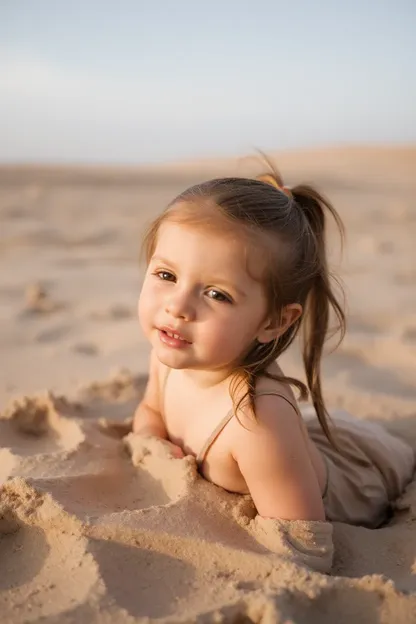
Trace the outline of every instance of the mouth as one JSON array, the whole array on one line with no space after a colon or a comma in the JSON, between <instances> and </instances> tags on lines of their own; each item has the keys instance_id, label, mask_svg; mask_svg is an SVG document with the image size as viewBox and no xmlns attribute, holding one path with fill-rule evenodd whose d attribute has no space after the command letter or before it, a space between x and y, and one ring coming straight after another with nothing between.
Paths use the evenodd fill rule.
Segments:
<instances>
[{"instance_id":1,"label":"mouth","mask_svg":"<svg viewBox=\"0 0 416 624\"><path fill-rule=\"evenodd\" d=\"M159 329L159 331L162 335L163 336L171 340L172 341L183 343L184 345L189 344L191 344L191 342L187 340L180 334L166 327L163 327Z\"/></svg>"}]
</instances>

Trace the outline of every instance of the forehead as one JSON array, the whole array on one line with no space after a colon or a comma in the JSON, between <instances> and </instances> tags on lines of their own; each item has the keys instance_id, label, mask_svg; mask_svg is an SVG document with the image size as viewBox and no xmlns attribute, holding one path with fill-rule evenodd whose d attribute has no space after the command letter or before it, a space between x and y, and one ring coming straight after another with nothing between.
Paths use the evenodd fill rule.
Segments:
<instances>
[{"instance_id":1,"label":"forehead","mask_svg":"<svg viewBox=\"0 0 416 624\"><path fill-rule=\"evenodd\" d=\"M237 227L233 228L221 228L220 224L213 224L209 227L198 225L166 221L160 226L153 256L159 256L178 264L193 264L200 271L206 269L210 272L217 272L223 274L231 274L257 281L262 281L265 268L264 254L244 232L242 228Z\"/></svg>"}]
</instances>

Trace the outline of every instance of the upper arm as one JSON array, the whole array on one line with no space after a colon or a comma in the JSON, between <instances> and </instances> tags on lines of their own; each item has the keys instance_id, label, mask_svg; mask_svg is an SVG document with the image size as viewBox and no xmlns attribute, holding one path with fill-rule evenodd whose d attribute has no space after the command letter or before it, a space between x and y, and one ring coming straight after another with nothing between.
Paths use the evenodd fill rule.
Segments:
<instances>
[{"instance_id":1,"label":"upper arm","mask_svg":"<svg viewBox=\"0 0 416 624\"><path fill-rule=\"evenodd\" d=\"M154 350L152 350L150 355L148 380L142 401L144 403L155 412L161 413L160 383L159 378L160 374L159 369L159 362L155 354Z\"/></svg>"},{"instance_id":2,"label":"upper arm","mask_svg":"<svg viewBox=\"0 0 416 624\"><path fill-rule=\"evenodd\" d=\"M153 350L152 351L150 357L148 382L142 399L136 411L133 426L133 431L138 432L147 428L154 429L162 437L166 437L166 430L162 414L162 409L160 391L160 378L159 363Z\"/></svg>"},{"instance_id":3,"label":"upper arm","mask_svg":"<svg viewBox=\"0 0 416 624\"><path fill-rule=\"evenodd\" d=\"M292 520L325 520L325 514L318 480L310 458L305 439L298 416L291 406L271 396L265 396L256 401L256 411L257 423L245 416L244 427L240 426L234 442L233 454L244 478L259 514L265 517Z\"/></svg>"}]
</instances>

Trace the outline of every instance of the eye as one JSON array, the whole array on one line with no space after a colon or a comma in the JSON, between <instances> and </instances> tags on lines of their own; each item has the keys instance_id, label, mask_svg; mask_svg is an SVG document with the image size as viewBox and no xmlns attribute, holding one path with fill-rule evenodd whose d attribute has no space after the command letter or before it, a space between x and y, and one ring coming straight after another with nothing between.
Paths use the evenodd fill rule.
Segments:
<instances>
[{"instance_id":1,"label":"eye","mask_svg":"<svg viewBox=\"0 0 416 624\"><path fill-rule=\"evenodd\" d=\"M232 303L232 302L231 298L226 295L218 290L213 288L212 288L207 291L208 296L212 299L219 302Z\"/></svg>"},{"instance_id":2,"label":"eye","mask_svg":"<svg viewBox=\"0 0 416 624\"><path fill-rule=\"evenodd\" d=\"M161 271L157 271L153 274L156 276L161 280L164 281L173 281L176 279L174 275L170 272L165 270L159 270Z\"/></svg>"}]
</instances>

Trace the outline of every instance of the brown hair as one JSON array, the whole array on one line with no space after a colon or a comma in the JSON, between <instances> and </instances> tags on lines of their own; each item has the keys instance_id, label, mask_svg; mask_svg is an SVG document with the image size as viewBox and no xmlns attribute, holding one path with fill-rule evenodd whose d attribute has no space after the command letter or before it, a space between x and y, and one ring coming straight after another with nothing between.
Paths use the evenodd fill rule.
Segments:
<instances>
[{"instance_id":1,"label":"brown hair","mask_svg":"<svg viewBox=\"0 0 416 624\"><path fill-rule=\"evenodd\" d=\"M304 313L278 338L266 344L256 342L237 365L233 382L230 389L233 402L238 387L244 382L248 390L235 406L236 413L246 397L254 414L254 404L256 382L260 375L293 385L300 390L300 400L306 399L309 393L323 431L333 446L337 446L328 424L329 415L326 409L322 393L320 367L324 344L328 334L331 307L335 315L342 339L345 333L345 314L331 287L331 276L328 269L325 242L326 211L332 216L343 240L344 229L341 219L329 201L310 185L299 185L289 189L283 186L282 177L266 157L270 171L257 179L239 178L223 178L210 180L188 188L172 201L163 214L154 221L144 240L144 250L149 261L155 247L159 226L170 216L175 216L175 206L191 205L208 208L212 219L212 210L218 211L235 226L237 222L245 228L247 233L264 234L273 245L265 282L269 307L268 313L278 317L284 306L290 303L300 303ZM293 342L300 329L303 337L303 359L307 384L290 377L273 375L266 370ZM198 214L179 217L190 221Z\"/></svg>"}]
</instances>

